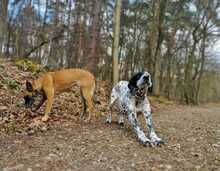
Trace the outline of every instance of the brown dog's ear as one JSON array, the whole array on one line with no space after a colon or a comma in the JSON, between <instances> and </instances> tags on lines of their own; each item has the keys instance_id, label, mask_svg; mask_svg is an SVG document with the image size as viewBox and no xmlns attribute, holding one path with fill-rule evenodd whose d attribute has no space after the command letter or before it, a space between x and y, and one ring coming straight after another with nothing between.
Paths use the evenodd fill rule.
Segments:
<instances>
[{"instance_id":1,"label":"brown dog's ear","mask_svg":"<svg viewBox=\"0 0 220 171\"><path fill-rule=\"evenodd\" d=\"M33 89L32 84L28 81L26 81L26 90L30 92L34 90Z\"/></svg>"}]
</instances>

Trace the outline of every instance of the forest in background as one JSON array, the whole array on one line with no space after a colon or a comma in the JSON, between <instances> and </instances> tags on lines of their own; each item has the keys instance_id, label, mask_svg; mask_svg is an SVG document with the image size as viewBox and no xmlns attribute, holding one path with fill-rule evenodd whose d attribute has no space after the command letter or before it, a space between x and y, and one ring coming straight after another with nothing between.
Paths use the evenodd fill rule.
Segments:
<instances>
[{"instance_id":1,"label":"forest in background","mask_svg":"<svg viewBox=\"0 0 220 171\"><path fill-rule=\"evenodd\" d=\"M214 44L219 40L220 32L220 1L215 0L123 0L121 2L120 22L119 53L119 74L120 79L129 79L135 72L146 70L152 74L154 85L153 94L157 96L164 96L172 100L178 100L190 104L197 104L207 102L220 100L220 60L218 55L212 51ZM112 55L114 35L114 21L115 1L111 0L0 0L0 57L5 58L23 59L25 58L37 61L44 66L53 69L68 67L75 67L86 68L95 74L97 78L104 80L112 80Z\"/></svg>"}]
</instances>

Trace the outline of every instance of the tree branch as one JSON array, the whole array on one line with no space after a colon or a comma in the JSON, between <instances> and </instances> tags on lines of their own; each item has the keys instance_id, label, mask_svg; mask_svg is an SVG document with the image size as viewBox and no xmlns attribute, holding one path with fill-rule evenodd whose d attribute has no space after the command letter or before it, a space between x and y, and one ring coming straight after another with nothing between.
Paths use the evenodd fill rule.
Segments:
<instances>
[{"instance_id":1,"label":"tree branch","mask_svg":"<svg viewBox=\"0 0 220 171\"><path fill-rule=\"evenodd\" d=\"M24 55L24 58L26 58L30 56L30 55L41 47L45 45L45 44L49 44L48 43L56 40L62 37L62 32L63 34L64 29L62 29L57 36L56 36L49 40L46 40L42 42L34 47L28 52Z\"/></svg>"}]
</instances>

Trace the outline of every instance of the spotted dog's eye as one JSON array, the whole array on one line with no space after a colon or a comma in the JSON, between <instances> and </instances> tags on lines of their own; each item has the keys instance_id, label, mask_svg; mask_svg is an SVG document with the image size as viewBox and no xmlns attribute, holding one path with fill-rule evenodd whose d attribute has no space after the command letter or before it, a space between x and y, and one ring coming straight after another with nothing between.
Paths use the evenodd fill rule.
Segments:
<instances>
[{"instance_id":1,"label":"spotted dog's eye","mask_svg":"<svg viewBox=\"0 0 220 171\"><path fill-rule=\"evenodd\" d=\"M137 73L136 76L136 81L140 79L142 78L140 77L144 74L140 72L141 73ZM134 77L135 77L135 76L134 75Z\"/></svg>"},{"instance_id":2,"label":"spotted dog's eye","mask_svg":"<svg viewBox=\"0 0 220 171\"><path fill-rule=\"evenodd\" d=\"M149 74L148 76L144 76L143 78L146 82L149 78Z\"/></svg>"}]
</instances>

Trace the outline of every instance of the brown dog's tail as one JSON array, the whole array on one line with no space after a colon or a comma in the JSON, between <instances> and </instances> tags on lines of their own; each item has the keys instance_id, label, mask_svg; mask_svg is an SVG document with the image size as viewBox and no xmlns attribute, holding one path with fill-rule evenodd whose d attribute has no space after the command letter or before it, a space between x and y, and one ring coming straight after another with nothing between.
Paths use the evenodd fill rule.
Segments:
<instances>
[{"instance_id":1,"label":"brown dog's tail","mask_svg":"<svg viewBox=\"0 0 220 171\"><path fill-rule=\"evenodd\" d=\"M98 91L97 88L97 80L95 80L95 81L94 85L95 83L94 87L93 100L95 104L101 104L101 103L97 95L98 94L97 91Z\"/></svg>"}]
</instances>

